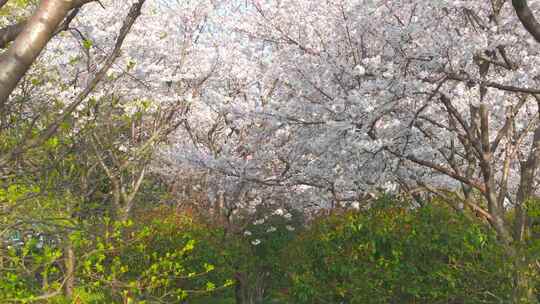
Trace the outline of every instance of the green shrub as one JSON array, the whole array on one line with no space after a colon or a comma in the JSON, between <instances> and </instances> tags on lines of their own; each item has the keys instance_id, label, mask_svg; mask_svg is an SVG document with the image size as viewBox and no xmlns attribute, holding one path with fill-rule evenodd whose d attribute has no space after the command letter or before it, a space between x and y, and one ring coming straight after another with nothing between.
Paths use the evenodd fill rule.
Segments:
<instances>
[{"instance_id":1,"label":"green shrub","mask_svg":"<svg viewBox=\"0 0 540 304\"><path fill-rule=\"evenodd\" d=\"M377 202L367 211L337 213L328 217L316 219L308 230L292 243L284 254L291 286L288 294L292 303L504 303L511 292L510 272L494 236L483 224L476 223L434 202L425 207L411 208L402 203L386 198Z\"/></svg>"}]
</instances>

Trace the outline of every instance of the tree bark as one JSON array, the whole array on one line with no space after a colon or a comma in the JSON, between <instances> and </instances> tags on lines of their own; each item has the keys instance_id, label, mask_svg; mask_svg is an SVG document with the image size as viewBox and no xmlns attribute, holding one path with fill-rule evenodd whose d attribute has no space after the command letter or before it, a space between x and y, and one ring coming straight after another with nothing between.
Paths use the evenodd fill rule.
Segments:
<instances>
[{"instance_id":1,"label":"tree bark","mask_svg":"<svg viewBox=\"0 0 540 304\"><path fill-rule=\"evenodd\" d=\"M533 140L527 160L521 163L521 171L520 182L517 194L515 210L515 216L513 232L513 242L519 246L526 247L526 239L529 237L530 229L529 217L526 211L526 204L534 193L534 182L540 162L540 126L537 126L533 136ZM518 253L514 258L514 287L515 292L513 296L514 303L538 303L533 290L533 285L530 266L525 252Z\"/></svg>"},{"instance_id":2,"label":"tree bark","mask_svg":"<svg viewBox=\"0 0 540 304\"><path fill-rule=\"evenodd\" d=\"M5 49L9 43L15 40L20 34L23 30L28 20L22 20L20 22L6 26L0 29L0 49ZM79 0L74 2L72 8L74 9L70 15L69 15L55 32L53 36L64 30L68 30L70 23L74 18L81 6L87 3L95 1L96 0ZM1 7L1 1L0 3L0 9Z\"/></svg>"},{"instance_id":3,"label":"tree bark","mask_svg":"<svg viewBox=\"0 0 540 304\"><path fill-rule=\"evenodd\" d=\"M236 304L246 304L244 284L244 278L243 273L239 272L238 271L235 275L235 296Z\"/></svg>"},{"instance_id":4,"label":"tree bark","mask_svg":"<svg viewBox=\"0 0 540 304\"><path fill-rule=\"evenodd\" d=\"M264 276L257 278L250 278L248 273L239 271L235 275L235 296L236 304L262 304L264 301L265 292L264 283Z\"/></svg>"},{"instance_id":5,"label":"tree bark","mask_svg":"<svg viewBox=\"0 0 540 304\"><path fill-rule=\"evenodd\" d=\"M8 50L0 56L0 111L2 109L12 91L15 89L18 83L36 59L62 21L67 15L73 4L70 0L42 0L36 12L29 20L23 30Z\"/></svg>"},{"instance_id":6,"label":"tree bark","mask_svg":"<svg viewBox=\"0 0 540 304\"><path fill-rule=\"evenodd\" d=\"M527 262L526 256L522 255L515 258L514 271L514 293L512 296L512 304L533 304L538 303L538 298L537 300L534 290L534 286L530 266Z\"/></svg>"},{"instance_id":7,"label":"tree bark","mask_svg":"<svg viewBox=\"0 0 540 304\"><path fill-rule=\"evenodd\" d=\"M525 28L535 39L538 42L540 42L540 23L537 21L528 5L527 0L512 0L512 4L515 10L518 17Z\"/></svg>"},{"instance_id":8,"label":"tree bark","mask_svg":"<svg viewBox=\"0 0 540 304\"><path fill-rule=\"evenodd\" d=\"M75 255L73 247L71 240L68 239L64 254L65 258L66 280L64 288L65 295L69 300L73 297L75 285Z\"/></svg>"},{"instance_id":9,"label":"tree bark","mask_svg":"<svg viewBox=\"0 0 540 304\"><path fill-rule=\"evenodd\" d=\"M525 205L533 193L533 185L540 159L540 126L538 126L534 132L533 141L527 160L521 164L521 171L520 182L517 195L515 211L516 212L514 230L514 242L522 242L526 236L526 234L528 223L527 215L525 211Z\"/></svg>"}]
</instances>

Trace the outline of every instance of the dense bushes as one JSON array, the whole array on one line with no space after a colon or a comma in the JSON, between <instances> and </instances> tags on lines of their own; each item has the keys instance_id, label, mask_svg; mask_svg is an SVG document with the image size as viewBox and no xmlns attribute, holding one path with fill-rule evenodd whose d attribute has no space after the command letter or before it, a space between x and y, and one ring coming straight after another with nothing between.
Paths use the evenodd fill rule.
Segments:
<instances>
[{"instance_id":1,"label":"dense bushes","mask_svg":"<svg viewBox=\"0 0 540 304\"><path fill-rule=\"evenodd\" d=\"M433 202L426 207L412 208L381 199L370 210L358 212L343 212L315 220L308 231L291 244L284 254L289 266L288 275L291 280L290 294L292 303L506 303L511 290L510 272L494 236L487 228Z\"/></svg>"},{"instance_id":2,"label":"dense bushes","mask_svg":"<svg viewBox=\"0 0 540 304\"><path fill-rule=\"evenodd\" d=\"M65 299L57 290L61 290L66 278L65 257L62 252L64 243L46 244L38 238L28 239L9 246L9 256L4 257L0 270L0 302L33 302L42 296L47 303L129 303L182 303L187 299L229 288L232 284L232 274L226 270L221 249L216 246L216 239L222 236L222 230L209 227L195 221L192 217L175 213L169 208L157 208L126 222L113 221L105 217L100 222L94 221L91 227L71 233L69 239L76 257L76 267L75 274L76 288L71 299Z\"/></svg>"},{"instance_id":3,"label":"dense bushes","mask_svg":"<svg viewBox=\"0 0 540 304\"><path fill-rule=\"evenodd\" d=\"M86 235L75 233L70 236L78 258L76 298L83 303L229 303L253 304L276 303L507 303L512 290L511 269L495 237L481 221L456 212L434 201L422 207L411 207L408 203L385 198L374 202L369 209L360 211L338 211L312 219L302 227L302 215L284 210L260 210L236 232L229 231L193 215L163 207L146 210L128 222L118 223L104 219L102 224ZM5 261L0 287L5 296L30 299L54 287L44 285L43 275L48 275L49 284L61 284L64 267L61 263L61 249L32 241L11 252L12 258ZM39 269L38 276L25 276L22 267L14 263L22 259ZM48 303L72 303L58 296L47 299ZM18 268L19 272L6 272L7 266Z\"/></svg>"},{"instance_id":4,"label":"dense bushes","mask_svg":"<svg viewBox=\"0 0 540 304\"><path fill-rule=\"evenodd\" d=\"M104 235L89 243L87 238L82 239L81 256L85 257L81 272L81 278L87 281L85 285L89 286L94 290L105 294L109 302L118 302L130 299L138 303L142 301L149 303L167 302L166 303L182 302L195 294L202 294L233 285L229 273L224 272L222 268L216 272L216 264L223 265L222 257L211 241L220 231L201 225L188 216L175 214L168 208L160 208L151 212L138 221L138 225L134 226L132 220L125 223L113 223L105 225Z\"/></svg>"}]
</instances>

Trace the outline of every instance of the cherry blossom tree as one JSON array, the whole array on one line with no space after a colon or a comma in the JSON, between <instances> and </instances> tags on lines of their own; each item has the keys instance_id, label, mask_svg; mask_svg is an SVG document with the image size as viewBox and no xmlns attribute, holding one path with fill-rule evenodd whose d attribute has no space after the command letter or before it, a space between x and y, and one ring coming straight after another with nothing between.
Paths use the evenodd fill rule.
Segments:
<instances>
[{"instance_id":1,"label":"cherry blossom tree","mask_svg":"<svg viewBox=\"0 0 540 304\"><path fill-rule=\"evenodd\" d=\"M187 171L203 176L209 202L227 218L228 223L243 223L257 204L292 205L298 209L361 206L372 193L391 192L412 196L419 204L425 203L421 194L438 195L458 211L473 214L495 230L515 268L515 303L534 302L530 277L536 257L528 251L536 240L531 230L536 219L540 134L538 77L540 26L534 15L538 4L520 0L465 1L461 0L418 1L352 0L308 1L304 0L196 1L149 1L137 24L143 1L135 2L125 22L119 22L118 13L127 9L133 2L103 1L106 11L95 3L65 2L50 15L44 13L61 1L42 1L33 17L0 30L0 45L14 41L0 59L0 105L10 109L8 95L45 100L61 99L62 114L42 128L36 140L25 141L0 158L0 167L51 136L69 116L83 125L87 122L81 113L91 110L97 100L118 100L119 111L132 114L138 111L133 105L146 100L150 117L160 121L152 126L148 119L143 139L153 138L152 132L170 135L166 122L182 127L170 139L154 169L172 180ZM138 146L94 133L92 151L111 181L120 178L111 171L128 168L114 163L116 156ZM116 196L130 198L148 167L150 158L133 158L141 160L129 174L130 191L117 182ZM36 73L48 80L27 86L22 75L31 80ZM161 109L181 109L175 117L159 114ZM27 52L22 63L16 55L21 51ZM132 200L123 198L123 205L128 206ZM49 19L43 24L40 13Z\"/></svg>"},{"instance_id":2,"label":"cherry blossom tree","mask_svg":"<svg viewBox=\"0 0 540 304\"><path fill-rule=\"evenodd\" d=\"M531 302L533 295L527 278L534 260L525 252L532 241L530 229L534 219L528 211L535 204L538 160L539 118L536 68L538 59L536 39L538 27L533 12L537 8L524 1L513 1L511 6L502 1L434 1L427 3L415 1L327 1L323 3L297 0L284 2L272 1L229 2L225 14L217 15L215 21L227 34L222 45L223 60L215 78L216 88L209 87L200 98L205 117L197 117L181 136L185 162L209 169L224 182L249 185L262 190L286 189L290 199L302 206L359 203L366 194L380 190L403 192L417 198L418 192L430 193L444 198L457 210L470 209L494 229L515 264L515 302Z\"/></svg>"}]
</instances>

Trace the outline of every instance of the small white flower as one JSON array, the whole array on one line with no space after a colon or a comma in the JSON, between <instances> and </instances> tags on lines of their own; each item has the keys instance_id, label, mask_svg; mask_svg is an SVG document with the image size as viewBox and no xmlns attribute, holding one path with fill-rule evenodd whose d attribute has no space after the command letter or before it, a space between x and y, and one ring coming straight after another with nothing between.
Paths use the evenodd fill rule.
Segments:
<instances>
[{"instance_id":1,"label":"small white flower","mask_svg":"<svg viewBox=\"0 0 540 304\"><path fill-rule=\"evenodd\" d=\"M366 74L366 69L361 65L357 65L354 69L354 74L357 76L362 76Z\"/></svg>"},{"instance_id":2,"label":"small white flower","mask_svg":"<svg viewBox=\"0 0 540 304\"><path fill-rule=\"evenodd\" d=\"M268 233L273 232L277 230L275 227L272 226L265 231Z\"/></svg>"},{"instance_id":3,"label":"small white flower","mask_svg":"<svg viewBox=\"0 0 540 304\"><path fill-rule=\"evenodd\" d=\"M127 152L127 150L128 150L126 146L122 144L122 145L119 146L118 150L122 152Z\"/></svg>"},{"instance_id":4,"label":"small white flower","mask_svg":"<svg viewBox=\"0 0 540 304\"><path fill-rule=\"evenodd\" d=\"M261 219L259 219L253 222L254 225L259 225L264 223L265 221L265 219L263 218Z\"/></svg>"},{"instance_id":5,"label":"small white flower","mask_svg":"<svg viewBox=\"0 0 540 304\"><path fill-rule=\"evenodd\" d=\"M256 239L251 242L254 246L256 246L262 242L258 239Z\"/></svg>"},{"instance_id":6,"label":"small white flower","mask_svg":"<svg viewBox=\"0 0 540 304\"><path fill-rule=\"evenodd\" d=\"M280 209L275 210L273 214L276 215L280 216L284 214L284 210L282 208L278 208Z\"/></svg>"},{"instance_id":7,"label":"small white flower","mask_svg":"<svg viewBox=\"0 0 540 304\"><path fill-rule=\"evenodd\" d=\"M295 229L293 226L287 225L286 228L288 231L294 231Z\"/></svg>"},{"instance_id":8,"label":"small white flower","mask_svg":"<svg viewBox=\"0 0 540 304\"><path fill-rule=\"evenodd\" d=\"M246 236L251 236L252 234L252 232L247 230L244 232L245 237Z\"/></svg>"}]
</instances>

